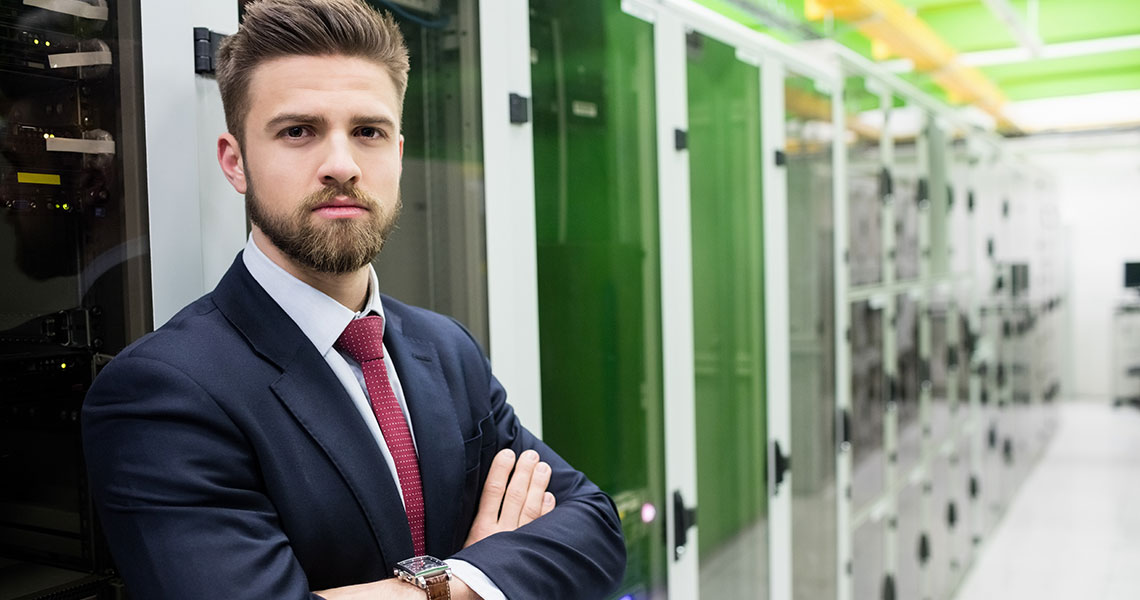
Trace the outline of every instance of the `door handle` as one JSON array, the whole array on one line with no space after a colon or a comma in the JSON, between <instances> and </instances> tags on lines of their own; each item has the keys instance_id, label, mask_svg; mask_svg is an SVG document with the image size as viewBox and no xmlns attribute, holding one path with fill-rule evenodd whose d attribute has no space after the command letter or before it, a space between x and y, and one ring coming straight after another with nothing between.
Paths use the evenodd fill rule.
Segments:
<instances>
[{"instance_id":1,"label":"door handle","mask_svg":"<svg viewBox=\"0 0 1140 600\"><path fill-rule=\"evenodd\" d=\"M674 521L675 533L674 540L675 544L674 549L674 559L679 561L686 551L688 541L687 536L688 530L696 524L697 518L696 507L688 508L685 504L682 495L678 489L673 495L674 509Z\"/></svg>"}]
</instances>

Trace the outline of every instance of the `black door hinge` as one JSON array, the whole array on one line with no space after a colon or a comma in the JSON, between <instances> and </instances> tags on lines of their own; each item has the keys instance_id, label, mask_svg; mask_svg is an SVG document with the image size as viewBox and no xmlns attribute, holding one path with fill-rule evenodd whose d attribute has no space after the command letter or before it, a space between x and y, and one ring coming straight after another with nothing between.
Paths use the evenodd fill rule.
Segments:
<instances>
[{"instance_id":1,"label":"black door hinge","mask_svg":"<svg viewBox=\"0 0 1140 600\"><path fill-rule=\"evenodd\" d=\"M687 130L676 128L674 133L675 149L679 151L688 149Z\"/></svg>"},{"instance_id":2,"label":"black door hinge","mask_svg":"<svg viewBox=\"0 0 1140 600\"><path fill-rule=\"evenodd\" d=\"M841 413L839 422L840 428L839 441L840 439L840 450L841 452L848 448L851 442L851 420L850 409L844 408Z\"/></svg>"},{"instance_id":3,"label":"black door hinge","mask_svg":"<svg viewBox=\"0 0 1140 600\"><path fill-rule=\"evenodd\" d=\"M882 600L896 600L896 588L894 580L891 574L884 575L882 590Z\"/></svg>"},{"instance_id":4,"label":"black door hinge","mask_svg":"<svg viewBox=\"0 0 1140 600\"><path fill-rule=\"evenodd\" d=\"M195 74L211 74L215 73L217 51L221 42L226 36L202 27L195 27L193 30Z\"/></svg>"},{"instance_id":5,"label":"black door hinge","mask_svg":"<svg viewBox=\"0 0 1140 600\"><path fill-rule=\"evenodd\" d=\"M509 94L509 119L511 124L523 124L530 121L530 102L529 98L513 92Z\"/></svg>"},{"instance_id":6,"label":"black door hinge","mask_svg":"<svg viewBox=\"0 0 1140 600\"><path fill-rule=\"evenodd\" d=\"M776 149L774 158L776 166L785 166L787 163L787 157L785 151L780 149Z\"/></svg>"},{"instance_id":7,"label":"black door hinge","mask_svg":"<svg viewBox=\"0 0 1140 600\"><path fill-rule=\"evenodd\" d=\"M879 176L879 183L880 199L885 202L891 198L893 194L893 179L890 171L887 167L883 167L880 171Z\"/></svg>"},{"instance_id":8,"label":"black door hinge","mask_svg":"<svg viewBox=\"0 0 1140 600\"><path fill-rule=\"evenodd\" d=\"M780 486L783 482L786 474L791 468L791 456L783 453L779 441L773 441L772 446L774 473L774 483L772 493L774 496L778 491Z\"/></svg>"},{"instance_id":9,"label":"black door hinge","mask_svg":"<svg viewBox=\"0 0 1140 600\"><path fill-rule=\"evenodd\" d=\"M674 560L680 560L686 551L688 542L687 535L690 528L696 525L697 517L696 506L691 508L687 507L679 490L674 492L673 500L674 502Z\"/></svg>"},{"instance_id":10,"label":"black door hinge","mask_svg":"<svg viewBox=\"0 0 1140 600\"><path fill-rule=\"evenodd\" d=\"M921 565L925 565L929 560L931 551L929 537L925 532L919 536L918 551L918 558Z\"/></svg>"}]
</instances>

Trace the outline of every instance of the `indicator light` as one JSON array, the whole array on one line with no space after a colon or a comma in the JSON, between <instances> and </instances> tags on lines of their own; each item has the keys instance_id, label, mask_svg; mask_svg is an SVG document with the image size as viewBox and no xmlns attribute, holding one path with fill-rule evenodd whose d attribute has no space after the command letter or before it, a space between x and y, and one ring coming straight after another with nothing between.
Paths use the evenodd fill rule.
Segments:
<instances>
[{"instance_id":1,"label":"indicator light","mask_svg":"<svg viewBox=\"0 0 1140 600\"><path fill-rule=\"evenodd\" d=\"M39 45L40 41L38 39L34 39L34 43L35 45Z\"/></svg>"},{"instance_id":2,"label":"indicator light","mask_svg":"<svg viewBox=\"0 0 1140 600\"><path fill-rule=\"evenodd\" d=\"M61 363L60 366L61 369L66 369L67 367L67 363Z\"/></svg>"},{"instance_id":3,"label":"indicator light","mask_svg":"<svg viewBox=\"0 0 1140 600\"><path fill-rule=\"evenodd\" d=\"M67 211L70 210L70 206L69 203L64 203L62 206L63 210Z\"/></svg>"},{"instance_id":4,"label":"indicator light","mask_svg":"<svg viewBox=\"0 0 1140 600\"><path fill-rule=\"evenodd\" d=\"M50 41L46 41L45 39L45 46L50 47L51 45Z\"/></svg>"}]
</instances>

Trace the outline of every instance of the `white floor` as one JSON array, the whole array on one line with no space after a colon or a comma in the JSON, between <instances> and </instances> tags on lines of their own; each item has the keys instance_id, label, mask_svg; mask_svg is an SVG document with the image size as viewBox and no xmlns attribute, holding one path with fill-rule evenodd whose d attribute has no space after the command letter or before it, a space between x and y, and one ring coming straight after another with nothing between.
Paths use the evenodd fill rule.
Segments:
<instances>
[{"instance_id":1,"label":"white floor","mask_svg":"<svg viewBox=\"0 0 1140 600\"><path fill-rule=\"evenodd\" d=\"M1054 441L1015 498L1005 516L961 586L957 600L1043 600L1060 599L1135 600L1140 598L1140 409L1089 403L1075 403L1060 405L1059 426Z\"/></svg>"}]
</instances>

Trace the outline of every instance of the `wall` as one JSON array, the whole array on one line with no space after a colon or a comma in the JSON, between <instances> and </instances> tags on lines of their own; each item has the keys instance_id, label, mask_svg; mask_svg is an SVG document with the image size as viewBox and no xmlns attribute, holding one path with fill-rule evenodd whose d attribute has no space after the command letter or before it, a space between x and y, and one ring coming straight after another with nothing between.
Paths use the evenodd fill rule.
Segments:
<instances>
[{"instance_id":1,"label":"wall","mask_svg":"<svg viewBox=\"0 0 1140 600\"><path fill-rule=\"evenodd\" d=\"M1140 130L1121 133L1038 137L1010 143L1010 149L1023 153L1028 160L1049 170L1056 182L1060 216L1069 246L1068 266L1069 352L1071 363L1066 382L1065 397L1108 402L1111 394L1112 309L1123 295L1123 261L1140 261Z\"/></svg>"}]
</instances>

